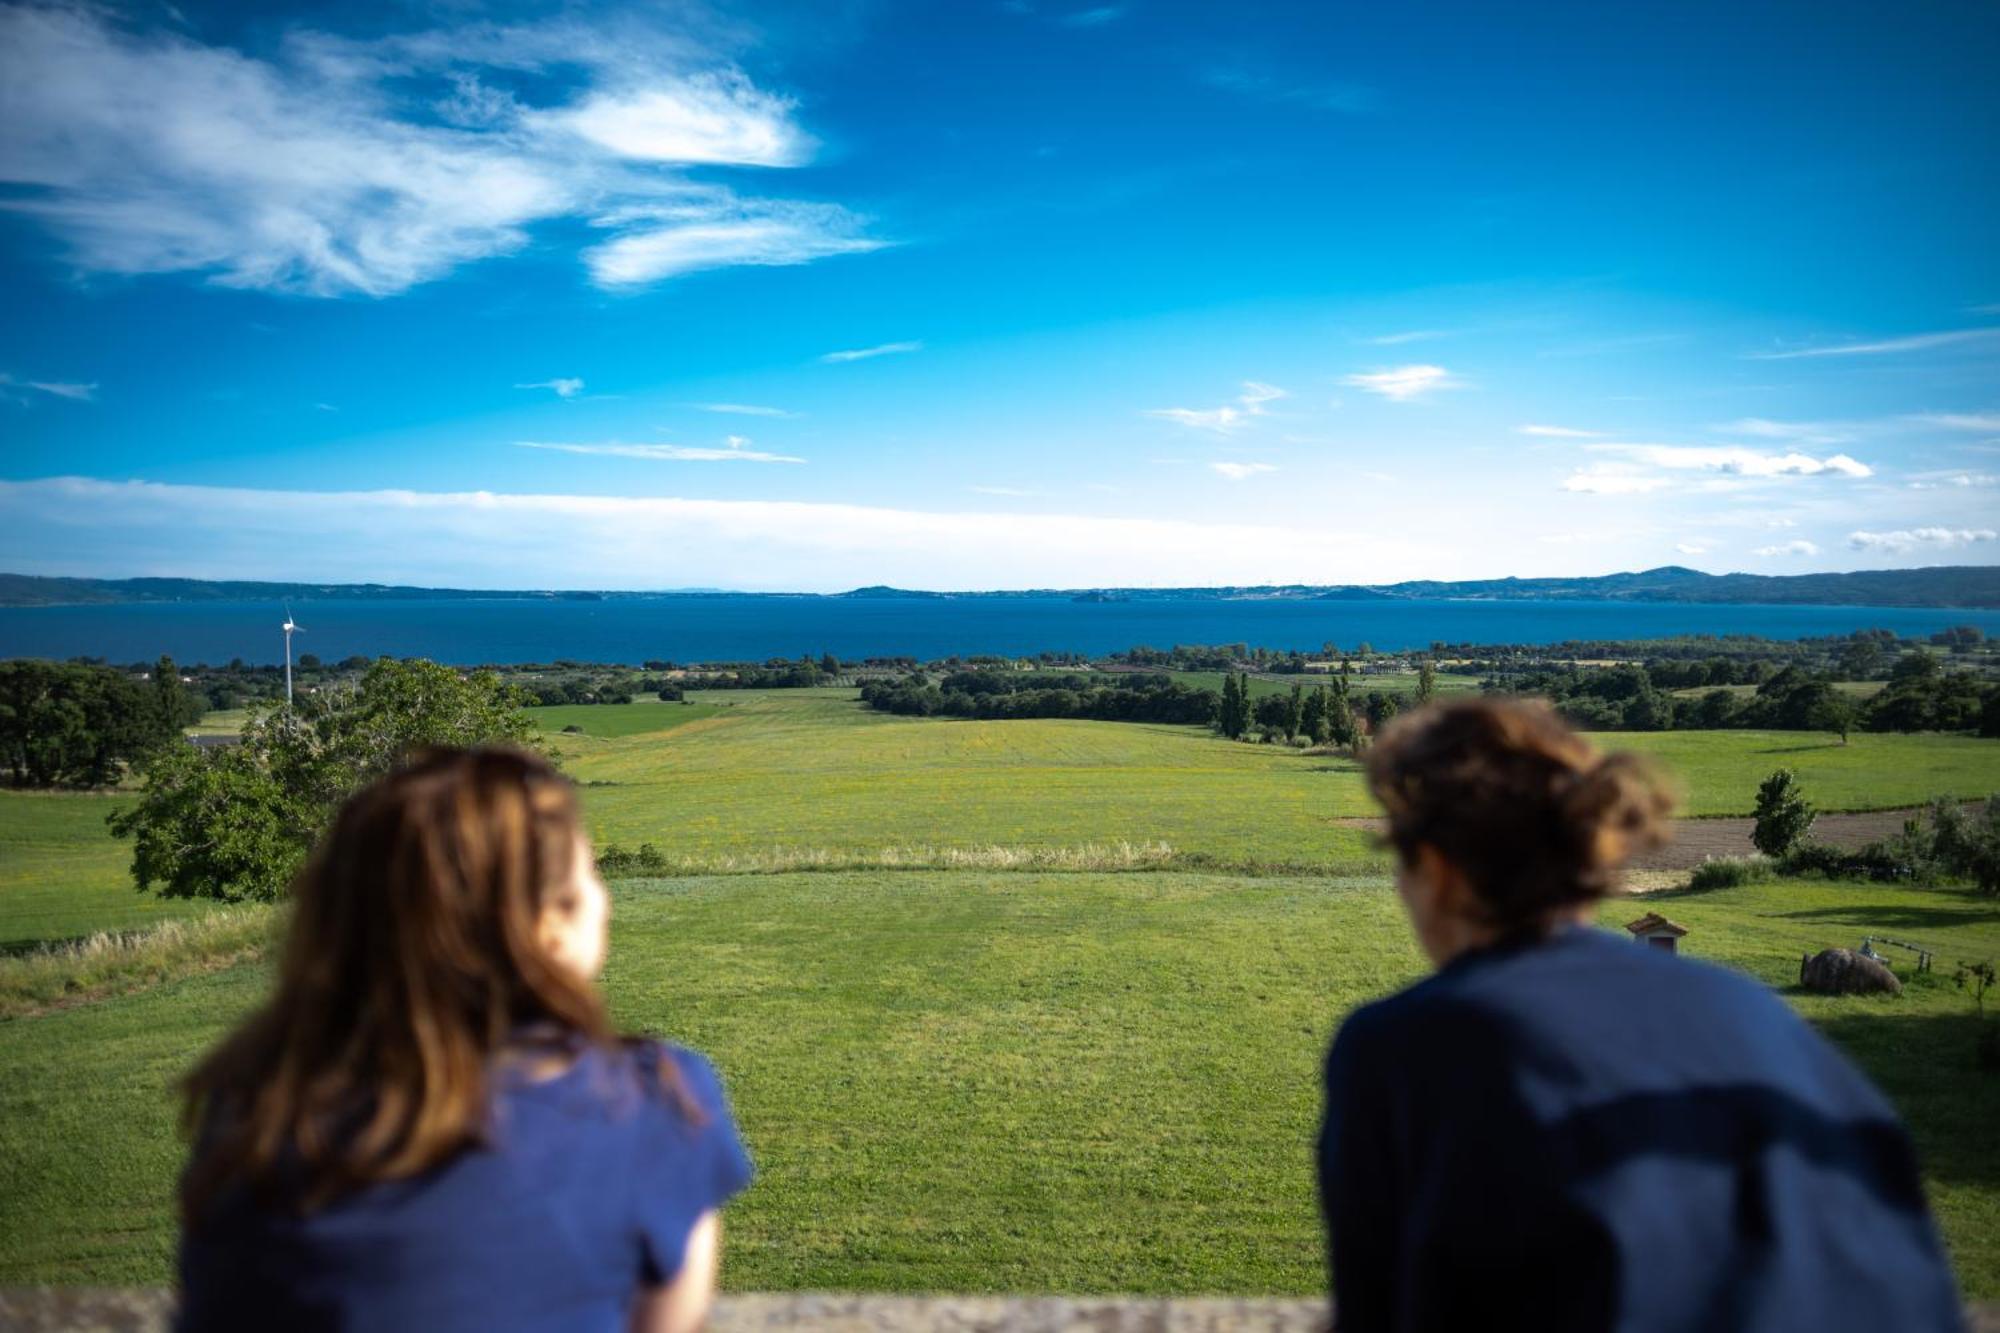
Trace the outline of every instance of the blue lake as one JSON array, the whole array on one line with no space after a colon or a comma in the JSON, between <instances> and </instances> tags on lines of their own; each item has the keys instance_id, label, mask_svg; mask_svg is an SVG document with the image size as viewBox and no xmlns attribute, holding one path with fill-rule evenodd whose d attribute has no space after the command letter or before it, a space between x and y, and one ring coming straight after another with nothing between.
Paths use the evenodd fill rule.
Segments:
<instances>
[{"instance_id":1,"label":"blue lake","mask_svg":"<svg viewBox=\"0 0 2000 1333\"><path fill-rule=\"evenodd\" d=\"M807 597L660 596L598 601L481 600L292 602L291 609L305 629L295 648L330 661L353 655L420 656L460 664L548 661L559 658L605 662L750 660L830 651L843 658L908 655L922 659L978 653L1026 655L1049 650L1099 654L1140 645L1246 643L1277 648L1315 649L1324 643L1395 650L1445 642L1548 643L1581 639L1632 639L1696 633L1802 638L1879 627L1914 636L1961 624L2000 634L2000 611L1804 606L1644 604L1621 602L1352 601L1148 601L1084 603L1060 599L834 599ZM281 662L283 606L259 601L0 608L0 656L98 656L120 663L149 660L165 651L184 663Z\"/></svg>"}]
</instances>

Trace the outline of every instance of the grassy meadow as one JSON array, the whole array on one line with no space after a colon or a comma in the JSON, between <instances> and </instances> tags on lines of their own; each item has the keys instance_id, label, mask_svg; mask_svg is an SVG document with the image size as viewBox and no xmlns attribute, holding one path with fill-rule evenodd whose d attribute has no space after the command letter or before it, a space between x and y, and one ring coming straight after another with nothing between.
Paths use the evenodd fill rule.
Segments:
<instances>
[{"instance_id":1,"label":"grassy meadow","mask_svg":"<svg viewBox=\"0 0 2000 1333\"><path fill-rule=\"evenodd\" d=\"M898 718L862 709L851 690L709 692L692 703L535 709L575 777L599 842L647 842L710 871L771 851L1040 848L1163 842L1189 858L1143 873L988 869L709 873L618 882L607 990L620 1021L708 1051L725 1075L761 1176L731 1212L726 1282L731 1288L1182 1293L1314 1293L1324 1280L1309 1161L1321 1052L1345 1012L1420 975L1421 964L1359 817L1371 814L1356 766L1340 758L1227 742L1194 728L1055 720L988 722ZM121 983L15 1009L0 1034L0 1282L157 1283L170 1277L173 1179L182 1156L169 1089L192 1058L260 997L269 963L242 953L255 920L216 929L232 950L215 965L120 972ZM1647 900L1690 928L1687 951L1765 979L1866 1068L1908 1117L1967 1294L2000 1298L2000 1079L1973 1069L1970 1003L1947 979L1954 962L2000 957L2000 904L1956 891L1785 881ZM1875 808L2000 788L2000 744L1958 738L1723 732L1611 736L1679 773L1695 814L1747 813L1757 781L1780 763L1795 767L1822 808ZM11 947L143 926L194 909L133 894L102 815L125 797L0 795L0 938ZM1790 994L1800 954L1874 932L1935 947L1942 969L1894 998L1837 1000ZM1642 908L1616 902L1602 916L1612 928Z\"/></svg>"}]
</instances>

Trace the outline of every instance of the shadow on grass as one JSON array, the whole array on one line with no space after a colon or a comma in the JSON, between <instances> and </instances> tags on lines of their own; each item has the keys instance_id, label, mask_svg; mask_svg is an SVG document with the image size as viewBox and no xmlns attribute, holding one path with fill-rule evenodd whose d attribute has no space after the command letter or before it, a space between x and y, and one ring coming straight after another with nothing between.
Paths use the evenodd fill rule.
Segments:
<instances>
[{"instance_id":1,"label":"shadow on grass","mask_svg":"<svg viewBox=\"0 0 2000 1333\"><path fill-rule=\"evenodd\" d=\"M1837 742L1829 741L1825 742L1769 747L1752 752L1758 754L1790 754L1811 752L1826 749L1839 749L1844 747Z\"/></svg>"},{"instance_id":2,"label":"shadow on grass","mask_svg":"<svg viewBox=\"0 0 2000 1333\"><path fill-rule=\"evenodd\" d=\"M1924 908L1868 902L1858 902L1851 906L1806 909L1773 914L1777 919L1848 924L1875 929L1942 929L2000 922L2000 909L1980 910L1960 910L1948 908Z\"/></svg>"},{"instance_id":3,"label":"shadow on grass","mask_svg":"<svg viewBox=\"0 0 2000 1333\"><path fill-rule=\"evenodd\" d=\"M1976 1052L1978 1028L1968 999L1963 1013L1904 1014L1883 1012L1880 1007L1815 1020L1813 1025L1851 1057L1890 1099L1909 1126L1926 1173L1943 1182L2000 1191L2000 1072L1979 1069Z\"/></svg>"}]
</instances>

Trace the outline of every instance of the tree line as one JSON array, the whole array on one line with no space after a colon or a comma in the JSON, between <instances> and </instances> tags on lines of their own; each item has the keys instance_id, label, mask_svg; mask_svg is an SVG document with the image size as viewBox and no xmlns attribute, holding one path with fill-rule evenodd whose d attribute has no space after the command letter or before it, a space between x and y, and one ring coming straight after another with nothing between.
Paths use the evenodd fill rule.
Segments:
<instances>
[{"instance_id":1,"label":"tree line","mask_svg":"<svg viewBox=\"0 0 2000 1333\"><path fill-rule=\"evenodd\" d=\"M1967 671L1949 670L1934 653L1918 650L1902 654L1887 671L1885 687L1864 701L1841 689L1833 676L1790 664L1762 677L1749 694L1718 686L1702 694L1677 696L1667 691L1689 687L1687 667L1634 664L1535 671L1487 679L1487 689L1548 697L1572 724L1589 730L1752 729L1825 731L1846 737L1850 732L1976 731L1983 736L2000 736L2000 685ZM1712 675L1694 685L1712 683Z\"/></svg>"}]
</instances>

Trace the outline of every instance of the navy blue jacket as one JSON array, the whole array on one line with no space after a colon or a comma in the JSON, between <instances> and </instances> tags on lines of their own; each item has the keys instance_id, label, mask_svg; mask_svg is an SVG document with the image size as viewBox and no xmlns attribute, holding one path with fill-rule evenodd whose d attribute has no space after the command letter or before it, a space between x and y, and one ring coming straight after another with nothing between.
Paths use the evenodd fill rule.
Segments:
<instances>
[{"instance_id":1,"label":"navy blue jacket","mask_svg":"<svg viewBox=\"0 0 2000 1333\"><path fill-rule=\"evenodd\" d=\"M1744 977L1576 926L1541 942L1468 954L1407 991L1356 1011L1341 1029L1326 1063L1326 1115L1319 1145L1321 1199L1329 1229L1337 1326L1348 1333L1510 1327L1550 1330L1898 1330L1906 1333L1962 1327L1957 1291L1924 1199L1911 1144L1887 1102L1844 1058L1763 987Z\"/></svg>"}]
</instances>

